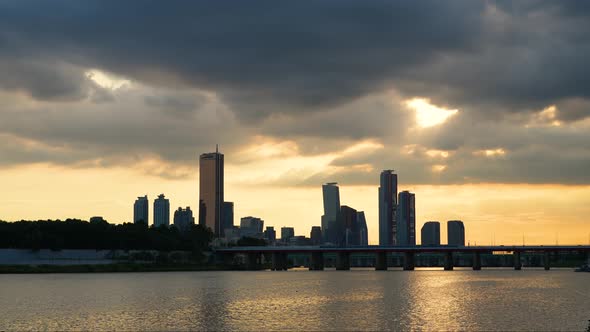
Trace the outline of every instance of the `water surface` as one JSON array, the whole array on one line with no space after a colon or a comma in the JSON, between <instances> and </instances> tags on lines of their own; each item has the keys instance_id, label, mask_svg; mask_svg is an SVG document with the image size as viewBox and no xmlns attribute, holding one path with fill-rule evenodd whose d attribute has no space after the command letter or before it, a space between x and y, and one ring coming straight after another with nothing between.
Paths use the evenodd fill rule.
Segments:
<instances>
[{"instance_id":1,"label":"water surface","mask_svg":"<svg viewBox=\"0 0 590 332\"><path fill-rule=\"evenodd\" d=\"M222 272L111 273L87 274L0 275L0 330L217 330L399 330L585 330L590 318L590 273L573 273L570 269L560 270L513 270L392 271L354 270L350 271Z\"/></svg>"}]
</instances>

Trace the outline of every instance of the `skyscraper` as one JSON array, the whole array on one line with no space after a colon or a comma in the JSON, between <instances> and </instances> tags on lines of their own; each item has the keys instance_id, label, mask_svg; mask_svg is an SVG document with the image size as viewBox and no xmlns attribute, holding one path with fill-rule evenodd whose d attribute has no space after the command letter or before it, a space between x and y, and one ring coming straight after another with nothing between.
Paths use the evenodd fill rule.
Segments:
<instances>
[{"instance_id":1,"label":"skyscraper","mask_svg":"<svg viewBox=\"0 0 590 332\"><path fill-rule=\"evenodd\" d=\"M222 213L223 223L222 228L225 233L225 229L229 229L233 228L234 224L234 203L232 202L223 202Z\"/></svg>"},{"instance_id":2,"label":"skyscraper","mask_svg":"<svg viewBox=\"0 0 590 332\"><path fill-rule=\"evenodd\" d=\"M217 149L215 153L205 153L200 156L200 190L199 213L199 224L210 228L214 233L216 237L223 237L223 226L222 207L224 200L224 155L219 153Z\"/></svg>"},{"instance_id":3,"label":"skyscraper","mask_svg":"<svg viewBox=\"0 0 590 332\"><path fill-rule=\"evenodd\" d=\"M143 223L146 225L150 224L149 223L149 216L148 199L147 195L146 195L142 197L138 197L134 204L134 224Z\"/></svg>"},{"instance_id":4,"label":"skyscraper","mask_svg":"<svg viewBox=\"0 0 590 332\"><path fill-rule=\"evenodd\" d=\"M397 245L404 246L413 246L416 244L415 235L415 194L408 191L403 191L399 193L398 207L396 213Z\"/></svg>"},{"instance_id":5,"label":"skyscraper","mask_svg":"<svg viewBox=\"0 0 590 332\"><path fill-rule=\"evenodd\" d=\"M181 232L185 232L189 230L192 225L194 225L194 220L193 213L189 206L185 208L187 209L183 209L180 207L175 211L174 216L174 226L180 230Z\"/></svg>"},{"instance_id":6,"label":"skyscraper","mask_svg":"<svg viewBox=\"0 0 590 332\"><path fill-rule=\"evenodd\" d=\"M440 246L440 223L437 221L427 221L423 226L421 230L421 245L426 246Z\"/></svg>"},{"instance_id":7,"label":"skyscraper","mask_svg":"<svg viewBox=\"0 0 590 332\"><path fill-rule=\"evenodd\" d=\"M165 198L164 194L160 194L156 200L154 200L154 209L153 207L154 215L154 226L157 227L162 226L168 227L170 223L170 209L169 200Z\"/></svg>"},{"instance_id":8,"label":"skyscraper","mask_svg":"<svg viewBox=\"0 0 590 332\"><path fill-rule=\"evenodd\" d=\"M327 183L322 186L323 198L324 214L321 219L322 234L323 238L323 242L332 242L336 241L336 222L340 208L340 203L339 188L335 182L331 183Z\"/></svg>"},{"instance_id":9,"label":"skyscraper","mask_svg":"<svg viewBox=\"0 0 590 332\"><path fill-rule=\"evenodd\" d=\"M359 232L357 220L357 210L348 206L344 205L341 206L336 228L337 230L337 239L336 244L341 246L358 245L360 240L359 236Z\"/></svg>"},{"instance_id":10,"label":"skyscraper","mask_svg":"<svg viewBox=\"0 0 590 332\"><path fill-rule=\"evenodd\" d=\"M397 207L397 187L398 183L397 176L393 170L383 170L380 176L379 199L379 245L384 246L396 245L398 228L397 225L396 211Z\"/></svg>"},{"instance_id":11,"label":"skyscraper","mask_svg":"<svg viewBox=\"0 0 590 332\"><path fill-rule=\"evenodd\" d=\"M465 230L463 222L459 220L452 220L447 222L447 230L448 242L447 240L448 245L459 246L465 246Z\"/></svg>"},{"instance_id":12,"label":"skyscraper","mask_svg":"<svg viewBox=\"0 0 590 332\"><path fill-rule=\"evenodd\" d=\"M368 230L365 216L364 211L358 211L357 214L357 222L359 226L359 245L366 246L368 245Z\"/></svg>"}]
</instances>

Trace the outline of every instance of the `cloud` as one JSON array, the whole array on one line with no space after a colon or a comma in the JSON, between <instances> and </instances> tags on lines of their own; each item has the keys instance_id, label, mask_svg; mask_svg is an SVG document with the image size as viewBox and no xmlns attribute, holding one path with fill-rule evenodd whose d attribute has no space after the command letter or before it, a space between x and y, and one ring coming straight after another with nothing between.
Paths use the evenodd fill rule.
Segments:
<instances>
[{"instance_id":1,"label":"cloud","mask_svg":"<svg viewBox=\"0 0 590 332\"><path fill-rule=\"evenodd\" d=\"M59 1L8 1L0 3L0 135L5 138L0 148L3 166L45 162L76 167L132 167L161 177L184 177L199 154L220 143L229 163L255 166L264 162L293 170L276 176L261 171L256 180L284 185L313 185L329 180L360 184L375 184L380 169L396 168L411 183L520 182L543 183L590 183L586 170L590 159L590 70L585 61L590 55L590 11L585 3L544 1L500 2L450 1L391 2L382 0L294 2L252 1L228 4L220 2L141 1L90 1L82 3ZM425 125L433 116L417 117L411 101L428 100L429 109L454 113L432 126ZM382 148L346 153L350 147L369 141Z\"/></svg>"}]
</instances>

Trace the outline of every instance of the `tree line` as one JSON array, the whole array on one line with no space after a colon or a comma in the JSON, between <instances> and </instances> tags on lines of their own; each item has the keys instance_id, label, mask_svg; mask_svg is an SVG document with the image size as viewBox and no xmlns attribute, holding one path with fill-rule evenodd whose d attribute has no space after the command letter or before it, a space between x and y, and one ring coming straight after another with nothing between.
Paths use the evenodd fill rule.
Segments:
<instances>
[{"instance_id":1,"label":"tree line","mask_svg":"<svg viewBox=\"0 0 590 332\"><path fill-rule=\"evenodd\" d=\"M30 249L34 250L45 249L59 250L63 249L128 250L158 250L162 251L181 250L200 252L208 248L214 236L210 229L199 225L192 225L188 231L182 232L173 226L148 227L144 224L125 223L121 224L111 224L105 221L92 222L76 219L66 219L65 221L57 220L47 220L6 222L0 220L0 248Z\"/></svg>"}]
</instances>

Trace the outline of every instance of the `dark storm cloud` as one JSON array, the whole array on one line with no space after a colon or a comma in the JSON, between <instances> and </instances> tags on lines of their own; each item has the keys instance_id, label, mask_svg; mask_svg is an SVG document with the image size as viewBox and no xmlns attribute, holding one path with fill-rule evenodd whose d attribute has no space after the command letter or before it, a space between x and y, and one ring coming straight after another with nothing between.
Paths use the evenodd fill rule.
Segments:
<instances>
[{"instance_id":1,"label":"dark storm cloud","mask_svg":"<svg viewBox=\"0 0 590 332\"><path fill-rule=\"evenodd\" d=\"M70 164L105 155L102 166L129 162L124 156L154 155L166 161L185 165L193 162L197 151L206 151L219 142L227 153L237 152L257 135L294 141L302 155L334 153L362 140L370 140L384 145L384 149L336 159L331 166L337 168L336 174L317 174L300 182L308 185L338 174L348 184L374 183L379 169L395 167L414 183L513 182L590 183L586 169L590 156L588 125L578 125L590 115L590 34L590 4L580 1L343 1L287 2L265 1L72 1L0 1L0 91L25 92L38 103L18 105L0 100L0 132L23 144L21 151L7 142L0 148L4 165L47 161ZM411 129L413 112L403 105L403 99L417 96L430 98L434 104L461 110L443 125L422 130ZM117 91L100 87L85 72L93 67L132 80L140 88ZM506 149L505 156L492 158L476 153L482 149ZM550 105L556 105L555 117L531 121ZM445 160L425 154L429 148L453 152ZM403 154L405 145L417 145L421 153ZM433 165L447 165L442 173L431 172ZM551 128L554 120L564 125Z\"/></svg>"},{"instance_id":2,"label":"dark storm cloud","mask_svg":"<svg viewBox=\"0 0 590 332\"><path fill-rule=\"evenodd\" d=\"M475 46L480 34L479 16L485 7L475 2L451 2L429 1L412 3L383 1L321 1L312 3L263 1L233 2L90 1L82 3L71 1L17 1L0 3L0 42L14 56L33 57L37 56L62 58L80 65L102 68L153 84L187 84L221 91L226 99L239 106L241 118L258 117L275 112L298 112L341 103L381 88L383 84L393 81L395 72L401 67L418 65L435 58L438 53L469 50Z\"/></svg>"}]
</instances>

